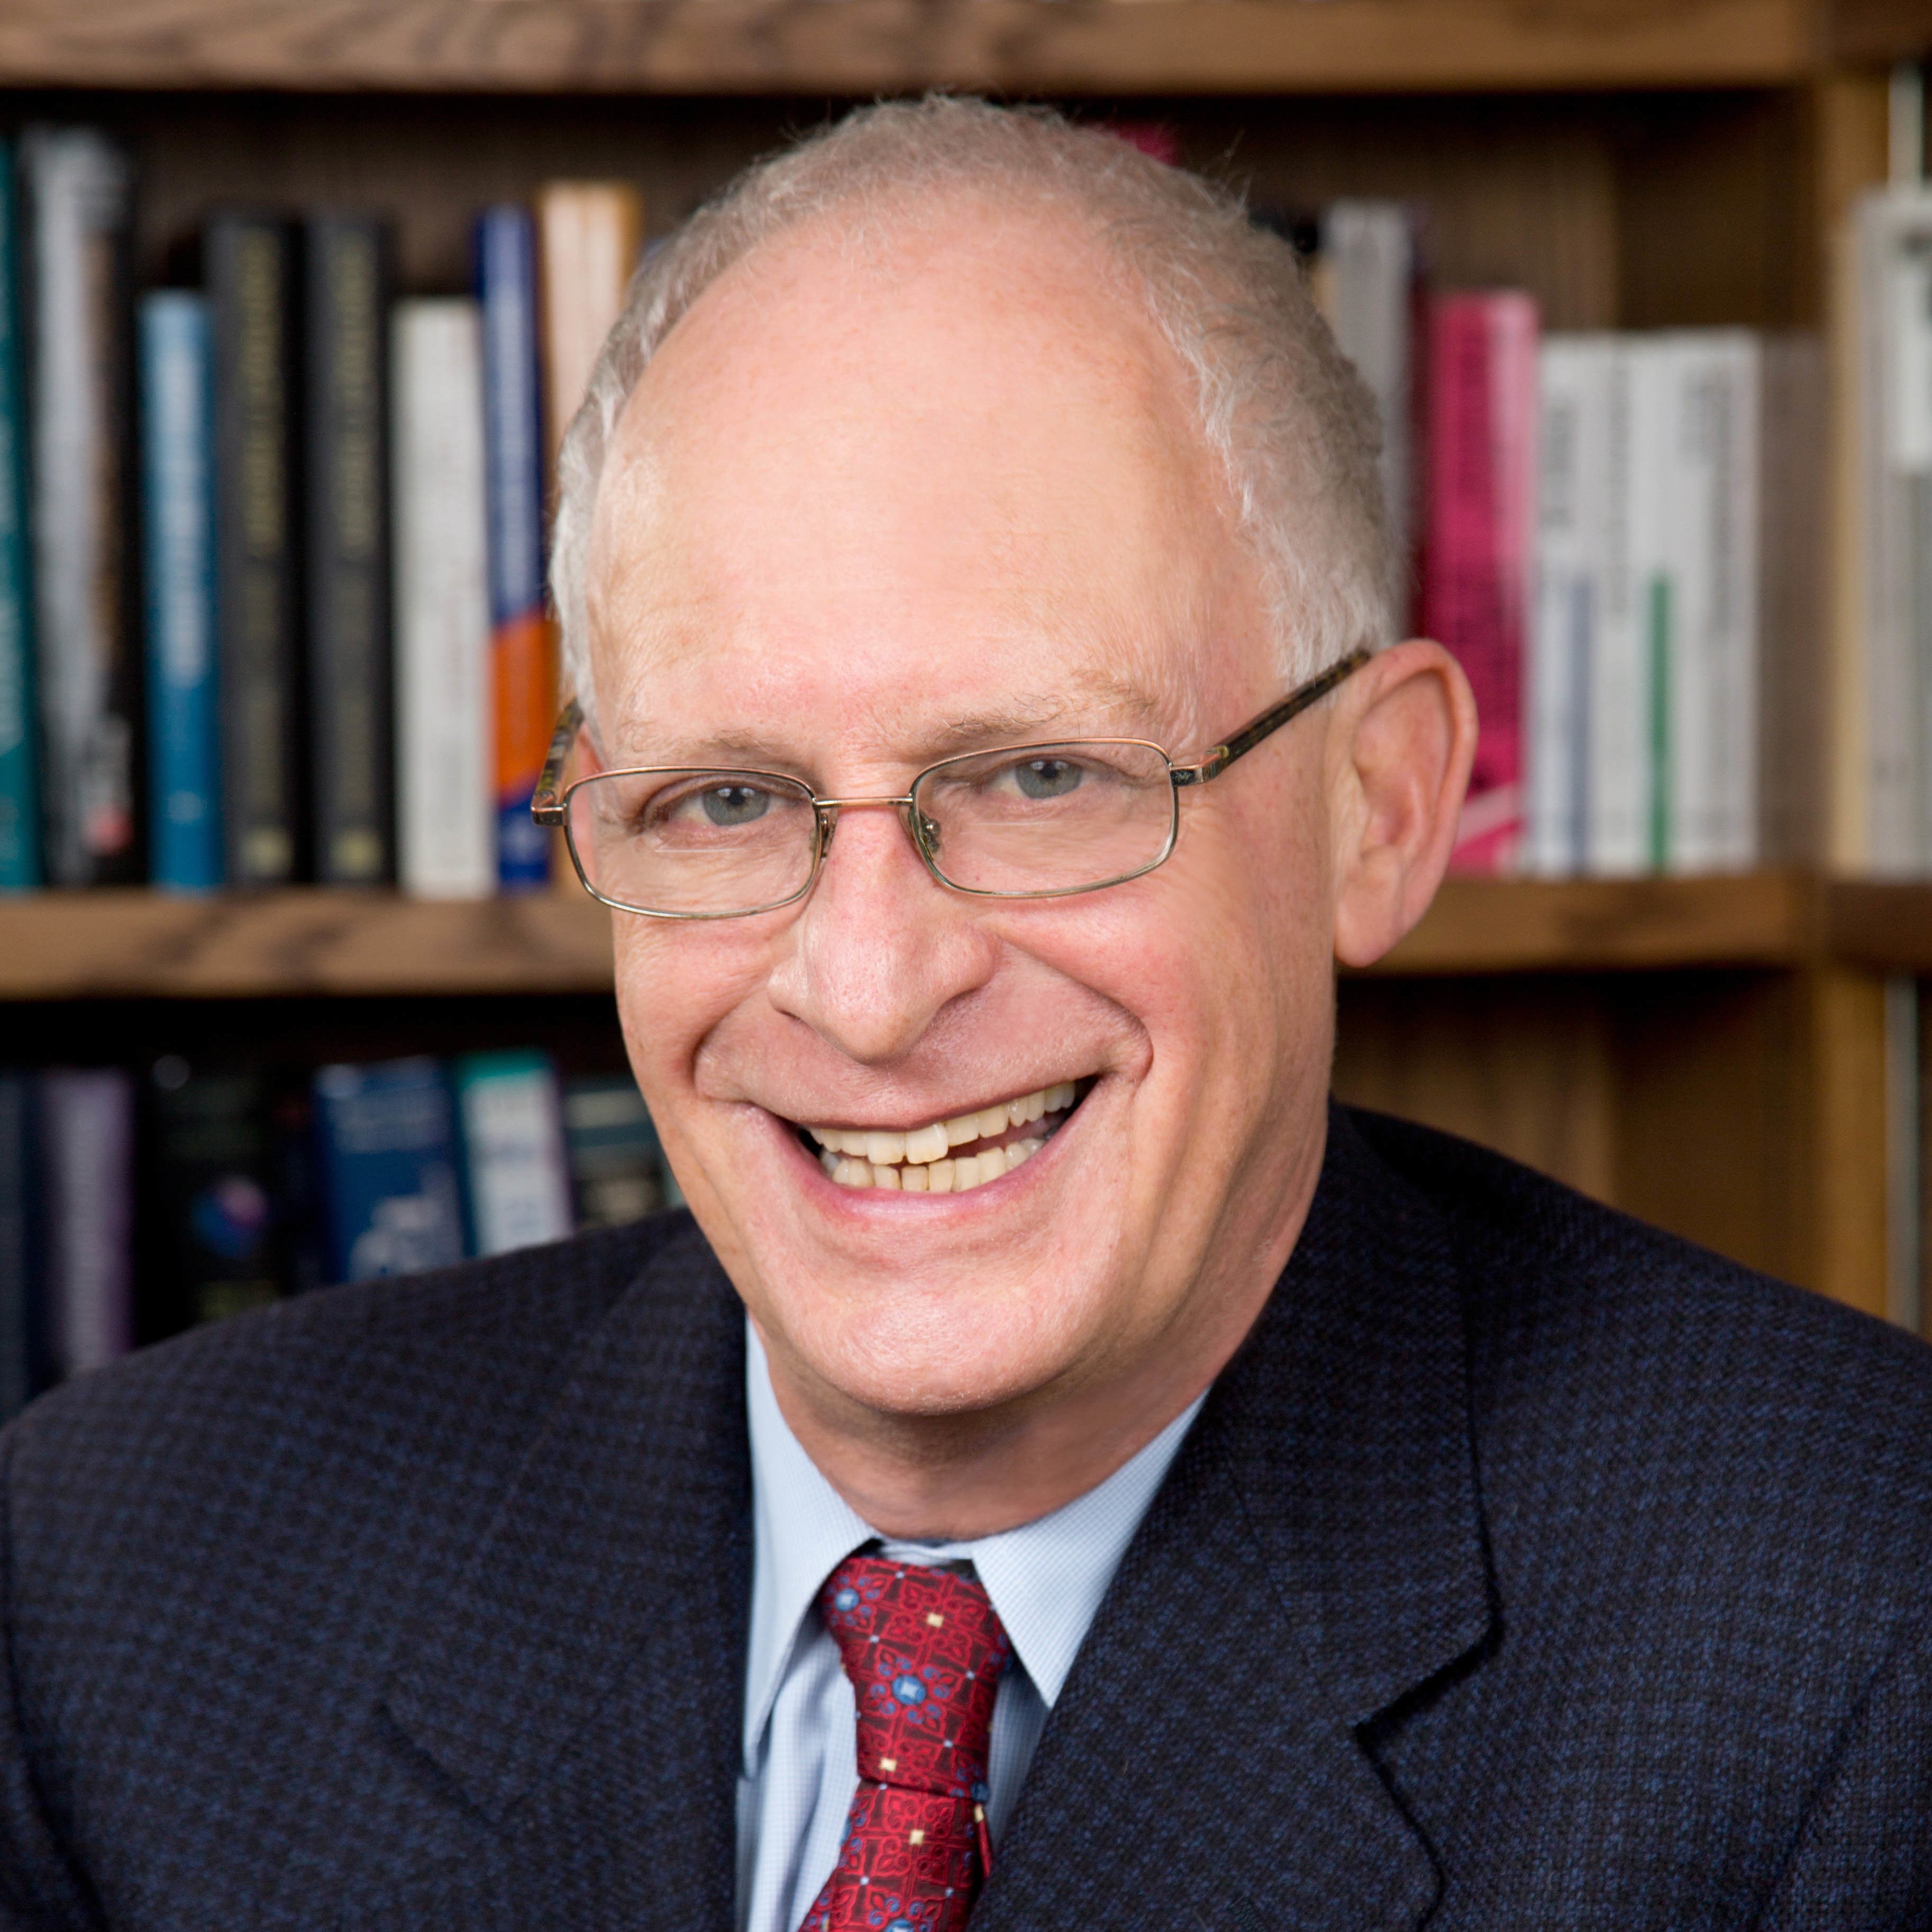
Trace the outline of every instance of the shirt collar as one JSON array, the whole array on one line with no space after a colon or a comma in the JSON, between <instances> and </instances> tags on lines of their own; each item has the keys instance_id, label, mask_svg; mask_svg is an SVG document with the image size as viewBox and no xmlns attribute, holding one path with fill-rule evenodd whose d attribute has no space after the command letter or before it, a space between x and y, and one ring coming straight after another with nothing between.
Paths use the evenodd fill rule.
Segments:
<instances>
[{"instance_id":1,"label":"shirt collar","mask_svg":"<svg viewBox=\"0 0 1932 1932\"><path fill-rule=\"evenodd\" d=\"M844 1502L800 1444L777 1406L762 1346L747 1323L747 1405L754 1491L754 1582L746 1679L744 1750L747 1772L752 1772L772 1704L818 1588L832 1568L854 1550L877 1538L895 1557L933 1562L964 1558L972 1562L1021 1661L1048 1708L1055 1702L1111 1578L1205 1397L1198 1399L1102 1484L1049 1515L1012 1530L966 1543L912 1546L882 1538Z\"/></svg>"}]
</instances>

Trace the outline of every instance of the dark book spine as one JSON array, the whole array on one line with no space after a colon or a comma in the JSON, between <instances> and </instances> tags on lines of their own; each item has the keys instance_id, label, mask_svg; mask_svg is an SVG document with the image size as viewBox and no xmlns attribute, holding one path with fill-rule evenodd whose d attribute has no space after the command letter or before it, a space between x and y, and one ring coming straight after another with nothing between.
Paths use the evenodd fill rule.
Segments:
<instances>
[{"instance_id":1,"label":"dark book spine","mask_svg":"<svg viewBox=\"0 0 1932 1932\"><path fill-rule=\"evenodd\" d=\"M304 264L308 626L315 870L322 883L345 885L376 884L394 878L394 784L386 420L388 250L384 224L373 217L328 214L307 224Z\"/></svg>"},{"instance_id":2,"label":"dark book spine","mask_svg":"<svg viewBox=\"0 0 1932 1932\"><path fill-rule=\"evenodd\" d=\"M46 872L56 884L73 886L137 883L144 870L138 804L142 796L140 598L134 543L135 482L130 263L133 183L128 160L106 137L90 130L34 128L21 141L27 280L34 608L42 734Z\"/></svg>"},{"instance_id":3,"label":"dark book spine","mask_svg":"<svg viewBox=\"0 0 1932 1932\"><path fill-rule=\"evenodd\" d=\"M35 1161L37 1137L33 1076L22 1072L0 1072L0 1424L10 1418L36 1392L38 1382L34 1316L40 1272L38 1209L41 1190Z\"/></svg>"},{"instance_id":4,"label":"dark book spine","mask_svg":"<svg viewBox=\"0 0 1932 1932\"><path fill-rule=\"evenodd\" d=\"M229 880L237 886L274 886L300 878L305 856L304 742L299 723L302 686L295 488L296 258L290 226L275 217L230 214L209 223L205 251L214 339L217 524L217 592L224 777L223 812Z\"/></svg>"}]
</instances>

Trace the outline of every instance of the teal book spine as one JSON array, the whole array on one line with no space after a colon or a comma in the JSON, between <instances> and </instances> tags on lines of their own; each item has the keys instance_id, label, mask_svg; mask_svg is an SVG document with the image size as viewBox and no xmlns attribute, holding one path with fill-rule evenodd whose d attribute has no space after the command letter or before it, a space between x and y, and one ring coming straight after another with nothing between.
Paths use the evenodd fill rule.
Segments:
<instances>
[{"instance_id":1,"label":"teal book spine","mask_svg":"<svg viewBox=\"0 0 1932 1932\"><path fill-rule=\"evenodd\" d=\"M12 145L0 140L0 891L28 890L41 884L30 551L26 480L26 439L20 332L20 256Z\"/></svg>"},{"instance_id":2,"label":"teal book spine","mask_svg":"<svg viewBox=\"0 0 1932 1932\"><path fill-rule=\"evenodd\" d=\"M211 891L224 884L216 628L211 339L207 304L200 295L169 290L142 296L137 315L142 436L152 876L154 885L180 891Z\"/></svg>"}]
</instances>

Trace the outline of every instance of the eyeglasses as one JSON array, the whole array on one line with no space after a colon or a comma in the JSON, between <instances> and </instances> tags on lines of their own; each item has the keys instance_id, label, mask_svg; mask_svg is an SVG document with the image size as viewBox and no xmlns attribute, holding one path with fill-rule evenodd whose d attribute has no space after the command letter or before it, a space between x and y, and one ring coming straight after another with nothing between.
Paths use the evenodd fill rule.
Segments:
<instances>
[{"instance_id":1,"label":"eyeglasses","mask_svg":"<svg viewBox=\"0 0 1932 1932\"><path fill-rule=\"evenodd\" d=\"M1171 856L1178 834L1180 790L1207 783L1336 687L1371 655L1358 649L1306 682L1193 764L1175 764L1158 745L1129 738L1057 740L949 757L918 772L901 796L855 798L821 797L796 777L764 771L680 767L632 768L597 772L557 790L562 769L582 720L574 702L561 715L530 809L538 824L562 827L578 877L592 897L616 909L656 919L711 920L751 916L792 904L809 892L830 848L841 812L864 807L896 809L932 877L950 889L975 896L1020 899L1066 896L1100 890L1148 874Z\"/></svg>"}]
</instances>

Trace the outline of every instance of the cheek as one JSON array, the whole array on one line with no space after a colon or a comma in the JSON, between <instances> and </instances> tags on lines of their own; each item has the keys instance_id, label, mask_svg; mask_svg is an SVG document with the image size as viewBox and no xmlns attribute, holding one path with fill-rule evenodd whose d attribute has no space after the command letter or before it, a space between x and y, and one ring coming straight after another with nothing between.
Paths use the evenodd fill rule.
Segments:
<instances>
[{"instance_id":1,"label":"cheek","mask_svg":"<svg viewBox=\"0 0 1932 1932\"><path fill-rule=\"evenodd\" d=\"M694 1096L693 1070L705 1042L719 1025L761 986L769 970L768 946L749 920L705 925L655 921L614 914L614 965L617 1005L634 1071L652 1110L674 1109Z\"/></svg>"}]
</instances>

